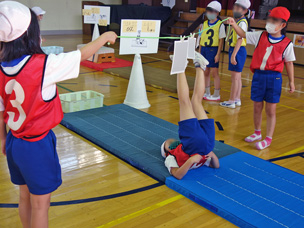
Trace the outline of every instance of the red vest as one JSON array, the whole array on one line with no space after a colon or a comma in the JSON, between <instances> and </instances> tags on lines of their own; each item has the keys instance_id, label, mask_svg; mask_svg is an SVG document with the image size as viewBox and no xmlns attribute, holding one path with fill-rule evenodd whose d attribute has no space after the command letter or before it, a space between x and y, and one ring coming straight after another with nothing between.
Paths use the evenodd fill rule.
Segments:
<instances>
[{"instance_id":1,"label":"red vest","mask_svg":"<svg viewBox=\"0 0 304 228\"><path fill-rule=\"evenodd\" d=\"M168 155L173 155L175 158L180 168L190 157L195 155L196 154L190 155L189 155L182 150L182 144L180 144L174 149L170 151L169 151ZM198 168L202 166L205 162L207 160L203 158L199 163L196 163L192 165L190 169Z\"/></svg>"},{"instance_id":2,"label":"red vest","mask_svg":"<svg viewBox=\"0 0 304 228\"><path fill-rule=\"evenodd\" d=\"M45 67L47 56L43 54L38 54L31 56L19 72L13 75L7 75L0 65L0 95L3 100L5 109L4 114L4 121L9 127L13 135L18 138L21 138L28 141L36 141L40 140L47 135L50 130L61 122L63 115L61 104L57 91L56 95L52 100L44 101L42 97L42 89Z\"/></svg>"},{"instance_id":3,"label":"red vest","mask_svg":"<svg viewBox=\"0 0 304 228\"><path fill-rule=\"evenodd\" d=\"M255 70L267 70L271 71L282 72L284 68L284 63L283 54L286 49L291 42L291 40L286 37L278 43L270 43L267 32L263 32L258 43L253 55L252 60L250 67L251 71L254 73Z\"/></svg>"}]
</instances>

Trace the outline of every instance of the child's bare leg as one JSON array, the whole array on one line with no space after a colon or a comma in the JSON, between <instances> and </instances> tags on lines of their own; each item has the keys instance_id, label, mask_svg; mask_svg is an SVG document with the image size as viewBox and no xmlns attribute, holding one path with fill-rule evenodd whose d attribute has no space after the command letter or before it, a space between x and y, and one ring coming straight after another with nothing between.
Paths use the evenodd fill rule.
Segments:
<instances>
[{"instance_id":1,"label":"child's bare leg","mask_svg":"<svg viewBox=\"0 0 304 228\"><path fill-rule=\"evenodd\" d=\"M214 168L219 168L220 166L218 157L214 154L215 153L211 151L207 156L211 157L211 161L209 167Z\"/></svg>"},{"instance_id":2,"label":"child's bare leg","mask_svg":"<svg viewBox=\"0 0 304 228\"><path fill-rule=\"evenodd\" d=\"M191 102L192 102L192 104L193 110L198 120L199 119L208 119L208 116L207 116L202 104L203 94L204 96L205 91L205 87L204 72L200 67L196 67L196 76L193 94Z\"/></svg>"},{"instance_id":3,"label":"child's bare leg","mask_svg":"<svg viewBox=\"0 0 304 228\"><path fill-rule=\"evenodd\" d=\"M214 89L216 90L220 90L220 79L219 72L218 68L212 68L212 74L214 78Z\"/></svg>"},{"instance_id":4,"label":"child's bare leg","mask_svg":"<svg viewBox=\"0 0 304 228\"><path fill-rule=\"evenodd\" d=\"M264 104L264 102L254 102L254 122L255 130L261 130L262 120L262 112Z\"/></svg>"},{"instance_id":5,"label":"child's bare leg","mask_svg":"<svg viewBox=\"0 0 304 228\"><path fill-rule=\"evenodd\" d=\"M50 206L50 202L51 194L39 195L35 195L31 194L31 199L32 213L31 222L32 228L47 228L48 226L48 211Z\"/></svg>"},{"instance_id":6,"label":"child's bare leg","mask_svg":"<svg viewBox=\"0 0 304 228\"><path fill-rule=\"evenodd\" d=\"M232 71L231 74L232 83L231 85L231 89L229 102L234 102L236 100L237 94L239 90L239 79L240 73L238 72Z\"/></svg>"},{"instance_id":7,"label":"child's bare leg","mask_svg":"<svg viewBox=\"0 0 304 228\"><path fill-rule=\"evenodd\" d=\"M31 208L30 193L28 188L27 185L20 185L19 188L20 195L19 196L19 215L23 228L30 228L31 226Z\"/></svg>"},{"instance_id":8,"label":"child's bare leg","mask_svg":"<svg viewBox=\"0 0 304 228\"><path fill-rule=\"evenodd\" d=\"M189 96L189 88L186 77L185 73L179 73L177 76L177 89L179 101L180 109L180 121L193 118L196 118L195 114L194 114L191 102ZM200 98L203 98L203 94L202 97Z\"/></svg>"},{"instance_id":9,"label":"child's bare leg","mask_svg":"<svg viewBox=\"0 0 304 228\"><path fill-rule=\"evenodd\" d=\"M240 74L238 84L238 90L236 96L236 100L240 100L242 88L242 86L241 73Z\"/></svg>"},{"instance_id":10,"label":"child's bare leg","mask_svg":"<svg viewBox=\"0 0 304 228\"><path fill-rule=\"evenodd\" d=\"M210 84L211 72L211 68L207 67L204 73L205 75L205 88L206 88L205 92L209 95L211 94L210 89Z\"/></svg>"},{"instance_id":11,"label":"child's bare leg","mask_svg":"<svg viewBox=\"0 0 304 228\"><path fill-rule=\"evenodd\" d=\"M267 136L272 138L272 137L274 133L276 122L276 103L270 103L266 102L266 108L267 122Z\"/></svg>"}]
</instances>

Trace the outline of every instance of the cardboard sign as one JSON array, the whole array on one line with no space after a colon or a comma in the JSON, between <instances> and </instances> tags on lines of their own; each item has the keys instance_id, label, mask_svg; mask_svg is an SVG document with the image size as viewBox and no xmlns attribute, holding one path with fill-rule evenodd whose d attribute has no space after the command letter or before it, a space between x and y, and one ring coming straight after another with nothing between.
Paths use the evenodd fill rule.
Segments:
<instances>
[{"instance_id":1,"label":"cardboard sign","mask_svg":"<svg viewBox=\"0 0 304 228\"><path fill-rule=\"evenodd\" d=\"M183 40L185 41L175 41L174 44L174 53L172 62L171 73L169 74L176 74L185 72L185 71L187 64L188 49L189 45L189 41L187 40Z\"/></svg>"},{"instance_id":2,"label":"cardboard sign","mask_svg":"<svg viewBox=\"0 0 304 228\"><path fill-rule=\"evenodd\" d=\"M160 20L121 20L121 34L122 38L120 40L120 55L129 54L149 54L158 52L158 48L159 40L158 38L160 34ZM123 38L124 37L131 37L133 38Z\"/></svg>"},{"instance_id":3,"label":"cardboard sign","mask_svg":"<svg viewBox=\"0 0 304 228\"><path fill-rule=\"evenodd\" d=\"M87 24L100 24L101 26L105 26L110 24L110 7L105 6L101 6L85 5L83 10L82 11L84 18L84 23ZM106 25L105 23L104 21L106 21Z\"/></svg>"}]
</instances>

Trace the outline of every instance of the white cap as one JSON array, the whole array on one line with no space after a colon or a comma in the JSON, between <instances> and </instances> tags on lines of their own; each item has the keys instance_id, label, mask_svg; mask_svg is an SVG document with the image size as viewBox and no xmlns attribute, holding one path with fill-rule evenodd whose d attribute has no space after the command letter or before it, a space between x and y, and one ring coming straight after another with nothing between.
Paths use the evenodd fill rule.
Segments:
<instances>
[{"instance_id":1,"label":"white cap","mask_svg":"<svg viewBox=\"0 0 304 228\"><path fill-rule=\"evenodd\" d=\"M249 9L251 5L251 4L250 0L236 0L235 4L237 4L247 9Z\"/></svg>"},{"instance_id":2,"label":"white cap","mask_svg":"<svg viewBox=\"0 0 304 228\"><path fill-rule=\"evenodd\" d=\"M9 42L14 40L18 38L24 34L27 30L31 22L31 14L29 8L18 2L14 1L2 1L0 4L0 42Z\"/></svg>"},{"instance_id":3,"label":"white cap","mask_svg":"<svg viewBox=\"0 0 304 228\"><path fill-rule=\"evenodd\" d=\"M161 154L163 158L166 158L165 143L166 142L165 140L161 146Z\"/></svg>"},{"instance_id":4,"label":"white cap","mask_svg":"<svg viewBox=\"0 0 304 228\"><path fill-rule=\"evenodd\" d=\"M206 6L213 9L217 11L217 12L221 12L222 7L220 3L217 1L213 1L211 2Z\"/></svg>"},{"instance_id":5,"label":"white cap","mask_svg":"<svg viewBox=\"0 0 304 228\"><path fill-rule=\"evenodd\" d=\"M45 11L39 7L37 6L36 6L32 8L32 10L37 16L42 15L43 15L47 12Z\"/></svg>"}]
</instances>

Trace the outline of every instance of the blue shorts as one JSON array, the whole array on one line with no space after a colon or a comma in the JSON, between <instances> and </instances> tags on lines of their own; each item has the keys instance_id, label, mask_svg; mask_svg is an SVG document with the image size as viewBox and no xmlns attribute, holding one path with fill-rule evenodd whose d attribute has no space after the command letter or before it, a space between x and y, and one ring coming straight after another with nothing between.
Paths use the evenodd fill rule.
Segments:
<instances>
[{"instance_id":1,"label":"blue shorts","mask_svg":"<svg viewBox=\"0 0 304 228\"><path fill-rule=\"evenodd\" d=\"M201 54L209 61L209 65L207 65L207 67L214 68L219 68L219 62L215 63L215 56L216 56L218 51L218 47L203 47L202 45L201 50Z\"/></svg>"},{"instance_id":2,"label":"blue shorts","mask_svg":"<svg viewBox=\"0 0 304 228\"><path fill-rule=\"evenodd\" d=\"M281 95L282 85L282 76L281 72L256 70L253 76L253 78L251 88L251 100L258 102L267 101L265 102L272 103L279 103Z\"/></svg>"},{"instance_id":3,"label":"blue shorts","mask_svg":"<svg viewBox=\"0 0 304 228\"><path fill-rule=\"evenodd\" d=\"M195 118L184 120L179 122L179 136L182 146L183 151L188 154L191 155L195 154L206 155L213 151L215 144L215 128L213 119L207 119L199 120Z\"/></svg>"},{"instance_id":4,"label":"blue shorts","mask_svg":"<svg viewBox=\"0 0 304 228\"><path fill-rule=\"evenodd\" d=\"M243 46L241 46L236 56L236 60L237 64L235 65L231 64L231 56L234 50L234 47L230 47L229 50L229 67L228 69L229 71L242 72L246 61L247 56L247 52L245 47Z\"/></svg>"},{"instance_id":5,"label":"blue shorts","mask_svg":"<svg viewBox=\"0 0 304 228\"><path fill-rule=\"evenodd\" d=\"M56 149L56 135L51 130L44 138L36 142L30 142L14 137L10 131L8 134L6 144L7 160L12 182L17 185L27 185L31 194L40 195L51 193L56 190L62 183L61 176L61 169Z\"/></svg>"}]
</instances>

